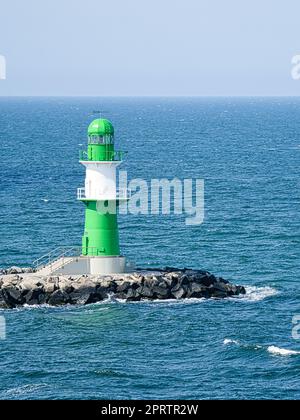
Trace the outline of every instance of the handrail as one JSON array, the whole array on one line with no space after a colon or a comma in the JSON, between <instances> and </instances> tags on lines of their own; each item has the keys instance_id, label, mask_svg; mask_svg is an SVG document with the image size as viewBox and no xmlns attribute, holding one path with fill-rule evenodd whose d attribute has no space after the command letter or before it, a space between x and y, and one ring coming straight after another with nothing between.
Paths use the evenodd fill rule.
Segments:
<instances>
[{"instance_id":1,"label":"handrail","mask_svg":"<svg viewBox=\"0 0 300 420\"><path fill-rule=\"evenodd\" d=\"M100 191L96 191L96 195L93 197L88 199L101 200L129 200L131 196L131 189L125 188L120 188L116 189L115 194L111 193L108 195L99 190ZM77 199L80 200L87 200L86 191L85 187L82 187L77 189Z\"/></svg>"},{"instance_id":2,"label":"handrail","mask_svg":"<svg viewBox=\"0 0 300 420\"><path fill-rule=\"evenodd\" d=\"M53 254L57 251L62 249L62 247L56 247L56 248L43 255L37 259L33 261L33 267L36 268L43 265L47 265L46 264L42 264L42 260L43 261L46 259L48 259L48 262L46 263L50 263L50 259L52 254Z\"/></svg>"},{"instance_id":3,"label":"handrail","mask_svg":"<svg viewBox=\"0 0 300 420\"><path fill-rule=\"evenodd\" d=\"M55 269L57 269L64 265L64 257L79 257L82 253L82 247L76 246L66 246L64 247L58 247L46 254L40 257L33 262L33 266L35 269L37 271L49 265L51 270L54 263L60 259L63 258L62 264ZM97 250L97 247L89 247L84 249L92 250L92 255L94 254L93 250ZM95 251L95 256L97 253Z\"/></svg>"},{"instance_id":4,"label":"handrail","mask_svg":"<svg viewBox=\"0 0 300 420\"><path fill-rule=\"evenodd\" d=\"M107 158L106 160L102 160L105 161L122 161L124 156L129 152L125 151L105 151L104 153ZM85 150L80 150L79 153L79 160L82 161L94 161L88 157L88 152Z\"/></svg>"}]
</instances>

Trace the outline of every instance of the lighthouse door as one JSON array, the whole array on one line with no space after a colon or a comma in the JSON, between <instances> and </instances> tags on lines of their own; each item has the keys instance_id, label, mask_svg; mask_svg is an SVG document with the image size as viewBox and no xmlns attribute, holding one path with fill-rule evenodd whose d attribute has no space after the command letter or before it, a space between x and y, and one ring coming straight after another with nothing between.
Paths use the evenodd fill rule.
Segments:
<instances>
[{"instance_id":1,"label":"lighthouse door","mask_svg":"<svg viewBox=\"0 0 300 420\"><path fill-rule=\"evenodd\" d=\"M82 247L82 251L83 255L88 255L88 244L89 240L88 236L83 236Z\"/></svg>"}]
</instances>

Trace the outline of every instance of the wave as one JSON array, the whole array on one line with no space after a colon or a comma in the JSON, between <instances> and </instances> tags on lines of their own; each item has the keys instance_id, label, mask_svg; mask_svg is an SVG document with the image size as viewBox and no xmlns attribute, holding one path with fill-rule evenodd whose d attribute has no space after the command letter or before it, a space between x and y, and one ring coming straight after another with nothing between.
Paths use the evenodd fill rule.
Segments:
<instances>
[{"instance_id":1,"label":"wave","mask_svg":"<svg viewBox=\"0 0 300 420\"><path fill-rule=\"evenodd\" d=\"M42 389L42 388L46 388L48 385L45 383L38 383L36 384L32 383L34 384L29 384L23 385L18 387L10 388L1 393L0 399L5 396L10 397L16 398L17 397L25 396L28 394L36 393Z\"/></svg>"},{"instance_id":2,"label":"wave","mask_svg":"<svg viewBox=\"0 0 300 420\"><path fill-rule=\"evenodd\" d=\"M241 295L235 298L235 299L239 299L256 302L261 301L265 299L279 294L279 291L272 287L268 286L263 287L253 286L247 286L245 287L246 291L246 295Z\"/></svg>"},{"instance_id":3,"label":"wave","mask_svg":"<svg viewBox=\"0 0 300 420\"><path fill-rule=\"evenodd\" d=\"M300 355L300 351L289 350L287 349L281 348L274 346L269 346L267 349L268 352L274 355L286 356L299 355Z\"/></svg>"},{"instance_id":4,"label":"wave","mask_svg":"<svg viewBox=\"0 0 300 420\"><path fill-rule=\"evenodd\" d=\"M239 301L243 301L258 302L268 298L279 294L279 291L272 287L268 286L263 287L255 286L245 286L246 294L232 297L224 298L223 301L233 301L231 300ZM157 303L161 304L165 303L172 304L191 304L207 302L216 300L220 303L220 299L216 299L212 298L208 299L204 298L191 298L187 299L170 299L160 300L162 299L147 300L147 299L130 303L138 304L141 303L151 303L155 304ZM124 299L117 299L112 295L105 300L97 303L129 303Z\"/></svg>"},{"instance_id":5,"label":"wave","mask_svg":"<svg viewBox=\"0 0 300 420\"><path fill-rule=\"evenodd\" d=\"M226 346L231 345L235 345L240 347L241 348L259 350L263 350L270 354L278 356L291 356L300 355L300 351L291 350L278 347L274 346L275 345L270 346L254 345L244 344L237 340L233 339L225 338L222 344Z\"/></svg>"},{"instance_id":6,"label":"wave","mask_svg":"<svg viewBox=\"0 0 300 420\"><path fill-rule=\"evenodd\" d=\"M236 340L228 339L224 339L223 344L225 345L234 344L239 345L239 342Z\"/></svg>"}]
</instances>

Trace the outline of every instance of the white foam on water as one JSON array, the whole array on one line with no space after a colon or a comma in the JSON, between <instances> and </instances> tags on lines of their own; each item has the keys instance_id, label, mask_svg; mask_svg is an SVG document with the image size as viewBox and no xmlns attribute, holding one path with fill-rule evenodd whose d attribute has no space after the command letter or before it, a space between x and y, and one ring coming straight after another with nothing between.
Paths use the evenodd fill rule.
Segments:
<instances>
[{"instance_id":1,"label":"white foam on water","mask_svg":"<svg viewBox=\"0 0 300 420\"><path fill-rule=\"evenodd\" d=\"M19 312L26 311L36 311L44 309L54 309L59 311L60 310L68 310L75 309L76 307L76 305L65 304L66 305L56 306L51 305L44 303L46 304L33 304L35 305L24 304L23 306L19 306L15 308L9 309L2 309L6 311L8 310L11 311L21 311Z\"/></svg>"},{"instance_id":2,"label":"white foam on water","mask_svg":"<svg viewBox=\"0 0 300 420\"><path fill-rule=\"evenodd\" d=\"M142 304L140 303L154 305L156 304L159 305L169 305L167 306L174 305L182 305L197 304L207 302L213 299L197 298L181 299L177 299L173 298L175 299L155 299L151 300L145 299L140 301L136 301L128 302L126 300L122 300L122 302L126 303L135 304ZM116 301L120 302L121 300L119 299Z\"/></svg>"},{"instance_id":3,"label":"white foam on water","mask_svg":"<svg viewBox=\"0 0 300 420\"><path fill-rule=\"evenodd\" d=\"M223 345L236 345L242 348L248 349L257 350L263 349L263 346L257 345L252 345L244 344L240 342L237 340L226 338L225 338L223 342Z\"/></svg>"},{"instance_id":4,"label":"white foam on water","mask_svg":"<svg viewBox=\"0 0 300 420\"><path fill-rule=\"evenodd\" d=\"M48 304L35 304L33 305L25 304L21 307L15 308L15 310L21 310L25 309L29 310L33 310L47 308L58 308L58 306L52 306ZM66 306L68 305L64 305L64 307Z\"/></svg>"},{"instance_id":5,"label":"white foam on water","mask_svg":"<svg viewBox=\"0 0 300 420\"><path fill-rule=\"evenodd\" d=\"M226 345L234 344L238 345L240 344L237 340L229 339L225 338L227 339L224 339L223 344Z\"/></svg>"},{"instance_id":6,"label":"white foam on water","mask_svg":"<svg viewBox=\"0 0 300 420\"><path fill-rule=\"evenodd\" d=\"M42 199L42 201L46 203L47 202L49 202L49 199L44 199L46 198Z\"/></svg>"},{"instance_id":7,"label":"white foam on water","mask_svg":"<svg viewBox=\"0 0 300 420\"><path fill-rule=\"evenodd\" d=\"M10 388L5 391L4 394L8 396L12 396L15 397L21 395L31 394L36 392L43 388L47 387L47 384L42 383L40 384L29 384L13 388Z\"/></svg>"},{"instance_id":8,"label":"white foam on water","mask_svg":"<svg viewBox=\"0 0 300 420\"><path fill-rule=\"evenodd\" d=\"M265 299L279 294L279 291L269 286L262 287L254 286L246 286L245 288L246 290L246 294L244 295L240 295L234 299L238 299L255 302L261 301Z\"/></svg>"},{"instance_id":9,"label":"white foam on water","mask_svg":"<svg viewBox=\"0 0 300 420\"><path fill-rule=\"evenodd\" d=\"M274 346L274 345L266 347L259 345L253 345L245 344L241 343L237 340L226 338L225 338L223 342L223 345L236 345L242 348L256 350L264 350L268 352L270 354L278 356L289 356L300 355L300 351L290 350Z\"/></svg>"},{"instance_id":10,"label":"white foam on water","mask_svg":"<svg viewBox=\"0 0 300 420\"><path fill-rule=\"evenodd\" d=\"M274 346L269 346L267 349L267 351L271 354L275 355L284 356L300 355L300 351L289 350L287 349L281 348Z\"/></svg>"}]
</instances>

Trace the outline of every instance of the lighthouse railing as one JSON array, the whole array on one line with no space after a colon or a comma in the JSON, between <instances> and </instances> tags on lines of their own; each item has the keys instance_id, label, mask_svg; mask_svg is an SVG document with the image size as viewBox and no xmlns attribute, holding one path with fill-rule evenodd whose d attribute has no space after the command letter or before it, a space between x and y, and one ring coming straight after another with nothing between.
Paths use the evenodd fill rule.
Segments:
<instances>
[{"instance_id":1,"label":"lighthouse railing","mask_svg":"<svg viewBox=\"0 0 300 420\"><path fill-rule=\"evenodd\" d=\"M50 272L55 271L66 265L69 261L70 257L72 260L79 257L82 253L82 247L78 246L67 246L63 247L58 247L44 255L40 257L33 262L33 268L38 271L48 266ZM88 251L90 255L98 256L97 252L98 252L97 248L93 247L83 248Z\"/></svg>"},{"instance_id":2,"label":"lighthouse railing","mask_svg":"<svg viewBox=\"0 0 300 420\"><path fill-rule=\"evenodd\" d=\"M106 161L122 161L127 153L126 151L105 151ZM86 150L80 150L79 153L79 160L82 161L93 161L93 160L89 158L88 153Z\"/></svg>"},{"instance_id":3,"label":"lighthouse railing","mask_svg":"<svg viewBox=\"0 0 300 420\"><path fill-rule=\"evenodd\" d=\"M93 195L94 196L88 195L86 193L86 189L83 187L77 189L77 199L80 200L129 200L131 196L131 189L126 188L122 188L116 189L115 193L110 193L109 195L105 193L102 191L95 191Z\"/></svg>"}]
</instances>

